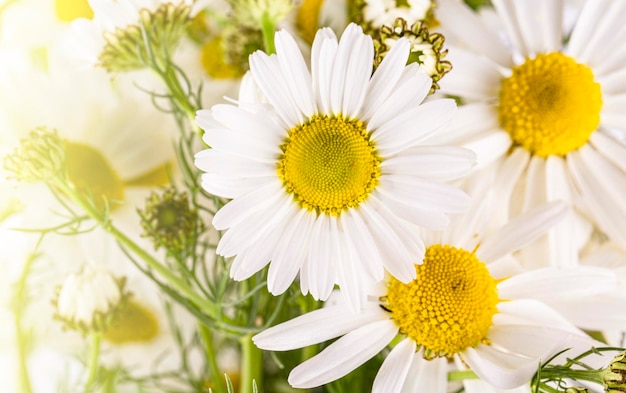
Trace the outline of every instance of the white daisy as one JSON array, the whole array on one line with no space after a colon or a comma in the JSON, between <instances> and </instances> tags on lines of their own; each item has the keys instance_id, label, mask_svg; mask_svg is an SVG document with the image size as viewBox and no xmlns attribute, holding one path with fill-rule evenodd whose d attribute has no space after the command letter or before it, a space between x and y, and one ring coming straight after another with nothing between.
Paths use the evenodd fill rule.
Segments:
<instances>
[{"instance_id":1,"label":"white daisy","mask_svg":"<svg viewBox=\"0 0 626 393\"><path fill-rule=\"evenodd\" d=\"M350 24L339 42L329 28L320 29L313 43L311 73L293 39L286 31L276 33L277 56L256 52L250 58L251 77L263 93L266 103L249 102L248 96L239 106L219 105L198 112L197 122L205 130L204 139L211 148L196 154L196 165L206 173L202 179L203 187L212 194L233 199L214 216L213 224L219 230L227 230L216 249L219 255L235 257L230 274L236 280L246 279L270 262L267 287L274 295L285 291L299 272L302 293L310 292L316 299L326 299L337 282L356 310L365 298L365 283L382 280L384 268L404 283L415 278L414 262L423 260L424 246L417 234L419 227L443 229L449 221L445 213L463 211L470 201L465 193L441 182L464 176L472 166L473 156L468 150L430 145L426 140L450 119L456 106L452 100L434 100L420 105L430 89L431 79L415 65L405 66L410 45L404 38L397 42L372 77L373 48L371 39L356 24Z\"/></svg>"},{"instance_id":2,"label":"white daisy","mask_svg":"<svg viewBox=\"0 0 626 393\"><path fill-rule=\"evenodd\" d=\"M441 83L442 92L458 96L465 102L449 129L438 142L466 146L477 152L479 167L494 163L503 169L501 186L507 190L504 199L511 199L510 204L503 204L507 209L524 211L547 201L562 199L579 206L579 214L573 215L547 235L551 265L572 265L577 263L577 252L589 233L590 222L595 222L617 242L625 243L626 206L619 196L626 194L626 146L622 143L626 130L626 90L624 66L626 59L626 29L621 16L626 15L626 1L587 1L570 33L562 31L563 1L522 2L509 0L499 0L492 2L505 32L494 32L474 13L460 1L442 0L439 4L437 16L459 46L449 46L448 58L455 67ZM544 249L532 251L534 255L545 255Z\"/></svg>"},{"instance_id":3,"label":"white daisy","mask_svg":"<svg viewBox=\"0 0 626 393\"><path fill-rule=\"evenodd\" d=\"M317 355L293 369L288 380L293 387L306 388L322 385L342 377L380 352L400 334L400 339L385 359L373 384L372 392L446 392L449 360L456 359L460 364L469 366L482 380L502 389L514 388L528 382L542 360L565 348L587 350L594 343L558 312L545 304L544 299L599 293L616 285L615 276L606 270L590 268L564 271L550 268L522 273L512 256L513 252L544 233L547 229L564 216L566 209L562 203L552 203L518 217L498 230L485 234L484 229L493 199L486 193L474 196L475 205L469 213L454 218L448 231L428 234L426 257L422 265L415 265L417 279L406 284L392 278L372 292L366 305L358 315L350 314L345 304L341 303L317 310L271 328L252 338L262 350L288 350L307 346L342 336ZM578 310L580 316L588 310Z\"/></svg>"}]
</instances>

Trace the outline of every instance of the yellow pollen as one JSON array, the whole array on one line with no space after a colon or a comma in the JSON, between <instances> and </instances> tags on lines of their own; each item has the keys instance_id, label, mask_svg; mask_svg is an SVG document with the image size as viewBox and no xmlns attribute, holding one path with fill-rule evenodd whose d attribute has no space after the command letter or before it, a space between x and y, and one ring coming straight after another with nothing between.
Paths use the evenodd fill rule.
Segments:
<instances>
[{"instance_id":1,"label":"yellow pollen","mask_svg":"<svg viewBox=\"0 0 626 393\"><path fill-rule=\"evenodd\" d=\"M85 144L69 142L65 142L65 147L67 171L68 176L78 191L89 197L93 198L94 203L101 209L105 207L105 202L109 204L109 208L112 209L119 205L117 202L124 200L125 194L125 188L123 182L117 173L111 166L107 160L98 150Z\"/></svg>"},{"instance_id":2,"label":"yellow pollen","mask_svg":"<svg viewBox=\"0 0 626 393\"><path fill-rule=\"evenodd\" d=\"M585 145L591 135L597 128L600 122L600 113L602 105L601 85L594 81L594 76L590 68L559 52L538 55L533 59L528 59L522 64L514 68L511 76L503 80L500 93L499 120L501 125L511 136L515 143L535 155L542 157L553 155L562 156Z\"/></svg>"},{"instance_id":3,"label":"yellow pollen","mask_svg":"<svg viewBox=\"0 0 626 393\"><path fill-rule=\"evenodd\" d=\"M319 17L324 1L325 0L304 0L298 9L296 20L296 26L301 36L307 43L311 44L313 41L319 26Z\"/></svg>"},{"instance_id":4,"label":"yellow pollen","mask_svg":"<svg viewBox=\"0 0 626 393\"><path fill-rule=\"evenodd\" d=\"M345 209L357 206L366 199L371 191L377 186L380 175L380 159L363 123L356 120L347 120L339 116L325 116L315 115L305 123L291 129L281 148L284 154L279 159L277 171L287 191L295 196L301 206L309 210L337 216Z\"/></svg>"},{"instance_id":5,"label":"yellow pollen","mask_svg":"<svg viewBox=\"0 0 626 393\"><path fill-rule=\"evenodd\" d=\"M424 348L424 357L428 359L445 356L449 357L466 349L488 341L486 337L499 301L496 286L497 282L490 274L484 263L479 260L473 253L447 245L433 245L427 248L423 265L416 265L417 278L407 285L393 278L389 283L385 306L391 313L392 317L402 332Z\"/></svg>"},{"instance_id":6,"label":"yellow pollen","mask_svg":"<svg viewBox=\"0 0 626 393\"><path fill-rule=\"evenodd\" d=\"M157 335L159 331L159 325L157 319L150 310L133 301L129 301L122 309L108 328L103 332L103 338L109 342L115 344L138 343L143 343L152 341Z\"/></svg>"},{"instance_id":7,"label":"yellow pollen","mask_svg":"<svg viewBox=\"0 0 626 393\"><path fill-rule=\"evenodd\" d=\"M55 9L58 19L64 22L70 22L76 19L80 18L93 19L93 11L89 4L87 0L55 0Z\"/></svg>"}]
</instances>

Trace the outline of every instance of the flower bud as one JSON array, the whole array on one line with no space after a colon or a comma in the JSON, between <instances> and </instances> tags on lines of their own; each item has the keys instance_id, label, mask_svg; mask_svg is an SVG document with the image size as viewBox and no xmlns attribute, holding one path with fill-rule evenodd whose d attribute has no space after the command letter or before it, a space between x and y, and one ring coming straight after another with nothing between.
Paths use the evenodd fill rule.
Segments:
<instances>
[{"instance_id":1,"label":"flower bud","mask_svg":"<svg viewBox=\"0 0 626 393\"><path fill-rule=\"evenodd\" d=\"M607 368L603 370L602 374L603 378L603 385L606 393L621 393L626 392L626 351L624 351L613 358Z\"/></svg>"},{"instance_id":2,"label":"flower bud","mask_svg":"<svg viewBox=\"0 0 626 393\"><path fill-rule=\"evenodd\" d=\"M58 290L56 298L53 302L56 307L55 318L63 322L66 328L77 330L83 333L104 331L109 325L126 302L129 296L124 290L125 278L116 278L107 268L86 265L78 272L67 277L62 285Z\"/></svg>"}]
</instances>

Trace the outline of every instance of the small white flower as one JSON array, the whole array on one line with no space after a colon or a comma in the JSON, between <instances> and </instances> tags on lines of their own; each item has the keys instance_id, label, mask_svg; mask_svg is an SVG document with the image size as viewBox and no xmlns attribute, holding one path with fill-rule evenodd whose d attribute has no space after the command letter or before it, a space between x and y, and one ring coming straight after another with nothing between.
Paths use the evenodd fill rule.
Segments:
<instances>
[{"instance_id":1,"label":"small white flower","mask_svg":"<svg viewBox=\"0 0 626 393\"><path fill-rule=\"evenodd\" d=\"M339 41L329 28L318 31L312 49L311 72L307 67L294 39L285 30L276 34L277 56L256 52L250 58L251 77L263 94L264 102L249 102L247 97L238 105L218 105L198 112L197 122L205 131L204 140L211 148L196 154L196 165L204 171L202 186L211 194L234 199L214 215L213 224L219 230L227 230L216 249L218 254L234 258L230 275L237 280L247 279L269 263L268 288L274 295L284 292L299 273L302 293L311 293L316 299L327 299L335 283L339 284L354 309L359 309L365 298L366 283L382 280L385 268L405 283L415 278L414 263L423 260L424 246L417 234L420 227L443 229L448 223L447 213L463 211L470 203L466 194L444 182L464 176L474 163L469 150L431 145L427 140L451 118L455 108L454 100L444 99L422 103L432 84L431 80L416 64L406 65L410 45L406 39L399 39L372 76L373 42L356 24L350 24Z\"/></svg>"}]
</instances>

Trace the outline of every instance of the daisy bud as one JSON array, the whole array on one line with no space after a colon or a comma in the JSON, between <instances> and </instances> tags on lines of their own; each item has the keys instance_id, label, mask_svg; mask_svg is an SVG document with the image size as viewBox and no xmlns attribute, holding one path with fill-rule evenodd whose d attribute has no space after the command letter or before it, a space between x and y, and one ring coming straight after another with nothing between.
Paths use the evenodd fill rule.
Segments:
<instances>
[{"instance_id":1,"label":"daisy bud","mask_svg":"<svg viewBox=\"0 0 626 393\"><path fill-rule=\"evenodd\" d=\"M63 177L65 166L65 152L63 142L55 130L52 131L42 126L31 131L28 136L20 141L20 146L18 146L13 154L9 154L4 159L4 166L7 171L14 173L17 180L28 182L47 181Z\"/></svg>"},{"instance_id":2,"label":"daisy bud","mask_svg":"<svg viewBox=\"0 0 626 393\"><path fill-rule=\"evenodd\" d=\"M108 270L102 267L85 266L80 272L69 275L58 289L57 295L53 302L56 308L55 318L63 322L66 328L77 330L85 334L89 332L101 332L107 329L128 300L130 294L124 291L125 278L117 278Z\"/></svg>"},{"instance_id":3,"label":"daisy bud","mask_svg":"<svg viewBox=\"0 0 626 393\"><path fill-rule=\"evenodd\" d=\"M186 193L178 193L174 188L169 188L161 195L154 193L148 198L145 209L138 212L142 218L142 224L144 231L143 236L150 238L157 249L163 246L169 250L175 252L181 252L187 250L193 243L193 239L202 228L200 227L197 210L191 207Z\"/></svg>"},{"instance_id":4,"label":"daisy bud","mask_svg":"<svg viewBox=\"0 0 626 393\"><path fill-rule=\"evenodd\" d=\"M606 393L619 393L626 392L626 350L615 357L614 357L607 368L603 370L602 374L603 378L603 385Z\"/></svg>"},{"instance_id":5,"label":"daisy bud","mask_svg":"<svg viewBox=\"0 0 626 393\"><path fill-rule=\"evenodd\" d=\"M139 11L138 23L116 28L112 31L104 31L103 35L106 42L98 57L98 66L105 68L109 72L123 72L146 68L150 61L155 62L159 65L163 65L167 61L165 57L174 50L180 39L185 33L187 27L191 22L191 6L184 2L176 3L162 3L158 8L151 10L144 8Z\"/></svg>"},{"instance_id":6,"label":"daisy bud","mask_svg":"<svg viewBox=\"0 0 626 393\"><path fill-rule=\"evenodd\" d=\"M449 61L443 60L448 51L443 49L445 39L443 35L438 33L429 33L425 23L418 21L409 27L405 19L397 18L393 24L389 26L385 25L377 32L373 36L376 53L374 63L376 67L380 64L385 56L399 39L403 37L409 40L411 46L408 63L418 63L425 72L431 77L433 82L431 92L432 93L439 88L437 82L448 72L452 69L452 65Z\"/></svg>"}]
</instances>

